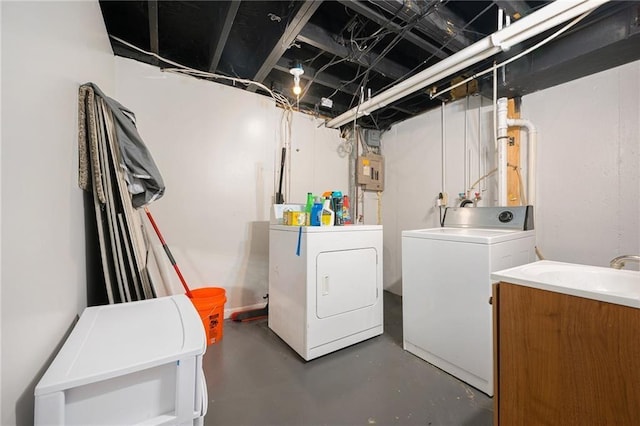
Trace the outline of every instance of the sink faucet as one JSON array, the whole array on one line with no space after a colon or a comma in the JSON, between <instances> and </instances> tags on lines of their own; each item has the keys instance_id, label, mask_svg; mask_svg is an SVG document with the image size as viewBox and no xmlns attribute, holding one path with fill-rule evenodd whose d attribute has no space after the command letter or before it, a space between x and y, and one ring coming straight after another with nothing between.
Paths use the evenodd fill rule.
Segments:
<instances>
[{"instance_id":1,"label":"sink faucet","mask_svg":"<svg viewBox=\"0 0 640 426\"><path fill-rule=\"evenodd\" d=\"M616 257L610 261L610 267L611 267L615 269L621 269L625 266L625 262L630 260L638 262L640 262L640 255L622 255L617 257Z\"/></svg>"}]
</instances>

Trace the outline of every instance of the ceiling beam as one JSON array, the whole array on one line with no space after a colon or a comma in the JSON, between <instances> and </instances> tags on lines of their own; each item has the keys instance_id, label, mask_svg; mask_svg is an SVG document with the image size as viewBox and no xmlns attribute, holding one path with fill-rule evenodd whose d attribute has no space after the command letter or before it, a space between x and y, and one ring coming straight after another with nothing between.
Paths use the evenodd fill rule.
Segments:
<instances>
[{"instance_id":1,"label":"ceiling beam","mask_svg":"<svg viewBox=\"0 0 640 426\"><path fill-rule=\"evenodd\" d=\"M298 35L303 29L309 20L323 1L306 0L295 15L290 21L281 37L276 44L271 52L253 78L254 81L261 82L264 80L285 52L295 40ZM254 85L250 85L247 90L254 91L258 88Z\"/></svg>"},{"instance_id":2,"label":"ceiling beam","mask_svg":"<svg viewBox=\"0 0 640 426\"><path fill-rule=\"evenodd\" d=\"M380 14L367 7L363 2L354 0L339 0L340 3L357 13L363 16L388 30L398 33L402 30L402 26L392 21ZM423 50L428 52L438 58L443 59L448 56L438 47L419 36L411 31L407 31L403 36L404 39Z\"/></svg>"},{"instance_id":3,"label":"ceiling beam","mask_svg":"<svg viewBox=\"0 0 640 426\"><path fill-rule=\"evenodd\" d=\"M210 62L208 68L209 72L215 73L221 57L238 10L241 2L240 0L226 2L228 4L224 20L218 32L212 37L210 57Z\"/></svg>"},{"instance_id":4,"label":"ceiling beam","mask_svg":"<svg viewBox=\"0 0 640 426\"><path fill-rule=\"evenodd\" d=\"M148 0L147 4L148 8L149 33L150 47L150 51L155 54L159 56L159 46L158 23L158 0Z\"/></svg>"},{"instance_id":5,"label":"ceiling beam","mask_svg":"<svg viewBox=\"0 0 640 426\"><path fill-rule=\"evenodd\" d=\"M333 36L322 28L309 22L303 29L297 37L298 40L324 51L342 58L346 58L364 67L369 67L374 64L373 70L395 81L405 77L411 70L386 58L382 58L378 55L372 52L365 54L356 54L349 48L335 41Z\"/></svg>"},{"instance_id":6,"label":"ceiling beam","mask_svg":"<svg viewBox=\"0 0 640 426\"><path fill-rule=\"evenodd\" d=\"M447 43L447 48L455 52L470 45L474 42L459 31L465 26L464 20L459 17L445 6L441 5L439 0L431 0L427 6L419 7L417 2L406 2L402 0L382 0L373 3L381 7L389 13L396 15L405 22L409 22L417 16L424 12L425 8L432 8L425 15L420 18L413 28L422 32L431 38L442 43Z\"/></svg>"}]
</instances>

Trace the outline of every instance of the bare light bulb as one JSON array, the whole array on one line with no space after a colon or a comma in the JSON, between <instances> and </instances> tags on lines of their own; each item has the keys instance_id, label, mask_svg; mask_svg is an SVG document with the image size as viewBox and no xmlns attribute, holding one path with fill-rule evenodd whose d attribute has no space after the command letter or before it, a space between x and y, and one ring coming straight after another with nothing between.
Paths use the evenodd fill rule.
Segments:
<instances>
[{"instance_id":1,"label":"bare light bulb","mask_svg":"<svg viewBox=\"0 0 640 426\"><path fill-rule=\"evenodd\" d=\"M289 72L294 76L294 83L293 92L296 96L300 95L302 91L300 85L300 75L304 74L304 71L301 66L298 66L291 68Z\"/></svg>"}]
</instances>

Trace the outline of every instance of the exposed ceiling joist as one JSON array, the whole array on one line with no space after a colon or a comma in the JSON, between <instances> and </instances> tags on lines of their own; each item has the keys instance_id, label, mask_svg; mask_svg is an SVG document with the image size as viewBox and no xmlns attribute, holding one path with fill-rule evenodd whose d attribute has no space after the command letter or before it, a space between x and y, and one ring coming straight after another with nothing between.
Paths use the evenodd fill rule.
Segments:
<instances>
[{"instance_id":1,"label":"exposed ceiling joist","mask_svg":"<svg viewBox=\"0 0 640 426\"><path fill-rule=\"evenodd\" d=\"M384 0L373 2L390 13L396 15L405 22L410 22L417 17L419 18L414 28L422 32L431 38L438 41L442 44L446 43L447 47L454 51L460 50L474 43L460 31L465 25L464 21L444 6L440 4L440 0L430 0L426 5L418 6L419 2L405 2L402 0ZM418 16L425 12L424 16L420 17Z\"/></svg>"},{"instance_id":2,"label":"exposed ceiling joist","mask_svg":"<svg viewBox=\"0 0 640 426\"><path fill-rule=\"evenodd\" d=\"M291 45L321 4L323 0L306 0L302 5L296 14L291 20L281 37L276 44L271 52L253 78L253 81L262 82L273 68L284 53ZM254 85L250 85L247 90L254 91L258 88Z\"/></svg>"},{"instance_id":3,"label":"exposed ceiling joist","mask_svg":"<svg viewBox=\"0 0 640 426\"><path fill-rule=\"evenodd\" d=\"M364 67L369 67L374 64L373 70L395 81L407 75L411 70L390 60L385 58L381 58L376 54L372 52L365 54L355 54L352 50L341 44L335 41L331 34L322 28L309 22L296 38L300 41L339 57L344 58L348 58L352 61Z\"/></svg>"},{"instance_id":4,"label":"exposed ceiling joist","mask_svg":"<svg viewBox=\"0 0 640 426\"><path fill-rule=\"evenodd\" d=\"M132 46L111 39L114 54L158 66L169 66L153 54L195 69L244 78L255 76L274 90L291 94L292 77L289 71L293 61L314 60L303 63L306 92L295 106L301 110L339 118L360 99L365 70L371 70L372 97L363 102L359 112L370 113L359 118L359 124L366 128L386 129L398 122L438 106L449 98L432 99L423 91L402 97L380 98L389 86L403 80L414 81L423 66L432 67L448 60L472 40L495 31L496 23L494 16L498 6L512 17L512 27L528 17L545 7L566 3L557 1L485 0L466 1L440 0L343 0L321 2L309 0L265 1L219 0L215 1L99 0L108 34L120 38ZM507 96L522 95L640 58L638 43L640 35L640 1L626 2L611 1L555 40L505 67L506 82L498 91ZM511 43L511 50L496 59L511 57L536 42L532 39L530 43ZM485 62L460 70L467 75L487 67ZM334 101L332 109L322 107L321 97L329 97ZM484 94L492 82L481 78L478 82ZM379 34L384 38L375 38L380 44L364 42ZM237 90L246 90L246 85L236 85ZM590 4L600 0L583 0ZM378 111L367 107L374 104ZM257 91L253 84L248 90ZM371 46L363 51L360 46Z\"/></svg>"},{"instance_id":5,"label":"exposed ceiling joist","mask_svg":"<svg viewBox=\"0 0 640 426\"><path fill-rule=\"evenodd\" d=\"M339 0L340 3L388 30L398 33L402 30L402 26L390 20L369 8L359 1L353 0ZM412 32L408 31L403 36L407 41L420 48L428 52L438 58L442 59L449 56L441 50L441 49Z\"/></svg>"},{"instance_id":6,"label":"exposed ceiling joist","mask_svg":"<svg viewBox=\"0 0 640 426\"><path fill-rule=\"evenodd\" d=\"M360 114L364 115L369 114L428 86L463 70L505 50L505 46L515 46L549 30L556 26L597 8L610 0L587 0L581 3L567 2L554 2L507 27L479 41L473 45L439 62L435 65L380 93L358 106L340 115L327 123L328 127L336 128L358 118Z\"/></svg>"},{"instance_id":7,"label":"exposed ceiling joist","mask_svg":"<svg viewBox=\"0 0 640 426\"><path fill-rule=\"evenodd\" d=\"M234 21L241 2L238 0L236 1L229 2L223 23L219 30L212 39L210 56L209 72L215 72L217 68Z\"/></svg>"},{"instance_id":8,"label":"exposed ceiling joist","mask_svg":"<svg viewBox=\"0 0 640 426\"><path fill-rule=\"evenodd\" d=\"M150 44L150 51L158 56L159 52L158 12L158 4L157 0L150 0L147 2L148 8L149 36Z\"/></svg>"}]
</instances>

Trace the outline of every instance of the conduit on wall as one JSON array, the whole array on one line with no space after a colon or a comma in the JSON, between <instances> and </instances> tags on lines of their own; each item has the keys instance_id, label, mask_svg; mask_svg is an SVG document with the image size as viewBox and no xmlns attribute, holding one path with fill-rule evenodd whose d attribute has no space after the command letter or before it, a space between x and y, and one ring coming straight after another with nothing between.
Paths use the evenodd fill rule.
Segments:
<instances>
[{"instance_id":1,"label":"conduit on wall","mask_svg":"<svg viewBox=\"0 0 640 426\"><path fill-rule=\"evenodd\" d=\"M507 50L513 46L608 2L610 0L581 0L577 1L556 1L498 31L466 48L446 58L429 68L409 78L329 121L326 125L331 128L337 128L364 115L386 106L412 93L422 89L433 83L446 78L493 55Z\"/></svg>"}]
</instances>

